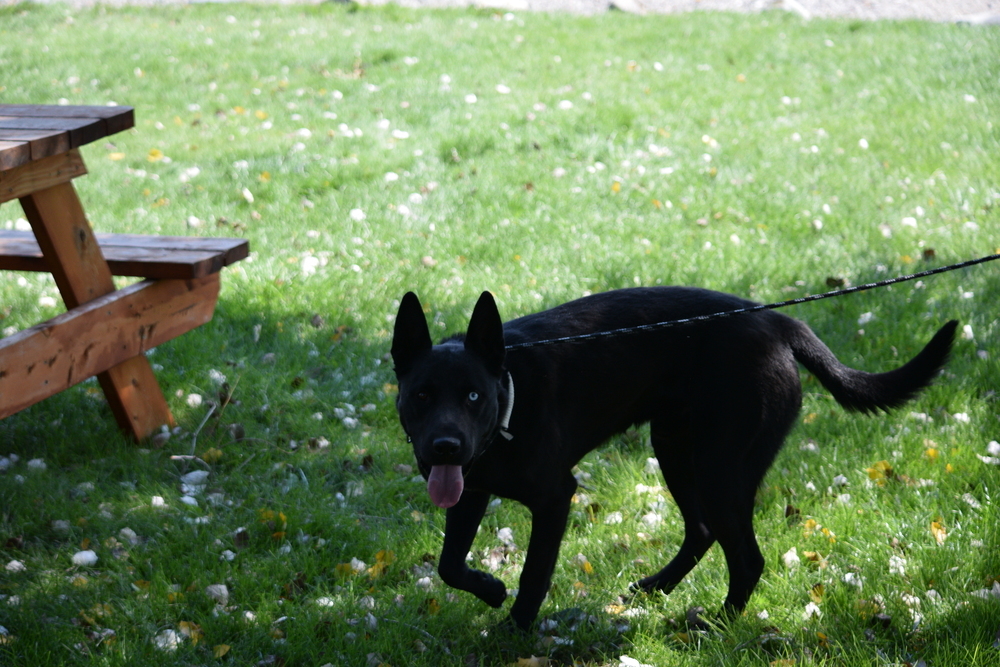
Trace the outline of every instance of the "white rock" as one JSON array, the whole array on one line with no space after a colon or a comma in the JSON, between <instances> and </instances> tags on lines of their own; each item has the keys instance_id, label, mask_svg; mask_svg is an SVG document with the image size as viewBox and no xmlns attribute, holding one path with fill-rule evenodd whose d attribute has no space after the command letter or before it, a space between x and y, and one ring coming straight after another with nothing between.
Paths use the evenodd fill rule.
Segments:
<instances>
[{"instance_id":1,"label":"white rock","mask_svg":"<svg viewBox=\"0 0 1000 667\"><path fill-rule=\"evenodd\" d=\"M180 480L183 484L196 485L201 485L205 484L210 473L208 471L196 470L181 476Z\"/></svg>"},{"instance_id":2,"label":"white rock","mask_svg":"<svg viewBox=\"0 0 1000 667\"><path fill-rule=\"evenodd\" d=\"M79 566L91 566L97 563L98 557L96 553L92 550L84 550L79 552L78 552L72 556L72 563Z\"/></svg>"},{"instance_id":3,"label":"white rock","mask_svg":"<svg viewBox=\"0 0 1000 667\"><path fill-rule=\"evenodd\" d=\"M47 467L43 459L39 458L29 460L26 464L28 468L33 470L44 471Z\"/></svg>"},{"instance_id":4,"label":"white rock","mask_svg":"<svg viewBox=\"0 0 1000 667\"><path fill-rule=\"evenodd\" d=\"M205 591L207 595L219 604L224 606L228 604L229 596L229 592L227 586L223 584L214 584L206 587Z\"/></svg>"},{"instance_id":5,"label":"white rock","mask_svg":"<svg viewBox=\"0 0 1000 667\"><path fill-rule=\"evenodd\" d=\"M797 553L797 549L794 546L782 555L782 560L786 568L791 569L798 567L800 564L800 559Z\"/></svg>"},{"instance_id":6,"label":"white rock","mask_svg":"<svg viewBox=\"0 0 1000 667\"><path fill-rule=\"evenodd\" d=\"M119 535L122 539L126 540L129 544L134 546L140 543L141 540L135 532L135 531L128 527L124 527L119 531Z\"/></svg>"},{"instance_id":7,"label":"white rock","mask_svg":"<svg viewBox=\"0 0 1000 667\"><path fill-rule=\"evenodd\" d=\"M26 571L26 566L20 561L16 560L12 560L7 563L5 567L6 571L14 573Z\"/></svg>"},{"instance_id":8,"label":"white rock","mask_svg":"<svg viewBox=\"0 0 1000 667\"><path fill-rule=\"evenodd\" d=\"M159 633L153 640L154 646L160 650L170 652L175 651L181 643L182 636L172 629L166 629Z\"/></svg>"}]
</instances>

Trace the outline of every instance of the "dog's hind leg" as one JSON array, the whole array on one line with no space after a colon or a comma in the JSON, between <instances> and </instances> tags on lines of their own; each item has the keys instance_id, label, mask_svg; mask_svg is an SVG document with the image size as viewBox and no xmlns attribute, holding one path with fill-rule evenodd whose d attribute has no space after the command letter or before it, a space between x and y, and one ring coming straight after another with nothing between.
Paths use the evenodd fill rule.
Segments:
<instances>
[{"instance_id":1,"label":"dog's hind leg","mask_svg":"<svg viewBox=\"0 0 1000 667\"><path fill-rule=\"evenodd\" d=\"M445 538L438 567L438 571L443 581L449 586L472 593L492 607L500 607L506 598L506 587L503 582L489 574L468 567L464 558L469 552L490 499L489 493L466 489L458 503L447 510Z\"/></svg>"},{"instance_id":2,"label":"dog's hind leg","mask_svg":"<svg viewBox=\"0 0 1000 667\"><path fill-rule=\"evenodd\" d=\"M535 619L549 589L561 541L566 527L571 501L577 487L576 479L570 473L564 473L565 477L552 481L544 496L533 500L529 506L532 516L532 530L524 567L520 578L518 595L511 609L510 618L521 630L527 630Z\"/></svg>"},{"instance_id":3,"label":"dog's hind leg","mask_svg":"<svg viewBox=\"0 0 1000 667\"><path fill-rule=\"evenodd\" d=\"M733 495L719 494L707 494L703 505L707 521L725 555L729 574L729 591L723 606L723 615L735 615L744 609L764 570L765 561L757 542L752 523L754 500L757 485L740 479L738 474L729 475L721 474L718 480L719 485L732 485Z\"/></svg>"},{"instance_id":4,"label":"dog's hind leg","mask_svg":"<svg viewBox=\"0 0 1000 667\"><path fill-rule=\"evenodd\" d=\"M658 435L655 426L651 431L651 441L667 485L684 520L685 535L680 550L667 566L658 572L633 584L633 588L649 591L658 590L669 593L695 566L714 542L715 538L705 521L699 496L698 473L693 468L692 448L685 442L671 442L666 436Z\"/></svg>"}]
</instances>

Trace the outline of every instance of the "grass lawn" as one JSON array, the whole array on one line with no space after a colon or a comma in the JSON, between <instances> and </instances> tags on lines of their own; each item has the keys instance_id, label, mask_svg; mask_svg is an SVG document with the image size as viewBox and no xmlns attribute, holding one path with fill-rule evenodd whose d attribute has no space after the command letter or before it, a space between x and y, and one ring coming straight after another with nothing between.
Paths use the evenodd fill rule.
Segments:
<instances>
[{"instance_id":1,"label":"grass lawn","mask_svg":"<svg viewBox=\"0 0 1000 667\"><path fill-rule=\"evenodd\" d=\"M645 430L630 432L584 460L577 473L582 483L540 628L527 637L495 632L505 613L446 587L434 572L445 518L427 496L395 416L389 333L400 295L416 290L439 334L461 331L481 289L493 291L507 319L590 293L634 285L687 284L771 302L993 253L1000 247L1000 32L995 28L904 22L805 21L786 13L574 16L323 4L315 6L206 5L77 9L26 4L0 7L0 103L128 104L136 108L136 128L82 149L91 171L77 186L97 231L247 237L253 257L227 269L214 321L156 350L150 357L179 424L170 437L136 447L119 434L93 380L0 422L0 665L838 665L998 665L1000 608L1000 469L989 462L1000 436L999 268L992 264L784 311L809 323L846 364L883 371L912 356L948 318L960 319L965 331L941 380L910 406L883 417L848 415L808 376L802 418L759 493L756 526L768 566L746 613L727 626L702 630L685 622L691 607L718 608L727 590L725 561L716 547L671 595L620 600L629 583L664 565L681 541L681 519L653 469ZM524 508L495 501L471 557L516 587L530 528ZM0 327L6 335L58 313L62 301L47 275L0 274ZM0 207L0 226L24 226L19 206Z\"/></svg>"}]
</instances>

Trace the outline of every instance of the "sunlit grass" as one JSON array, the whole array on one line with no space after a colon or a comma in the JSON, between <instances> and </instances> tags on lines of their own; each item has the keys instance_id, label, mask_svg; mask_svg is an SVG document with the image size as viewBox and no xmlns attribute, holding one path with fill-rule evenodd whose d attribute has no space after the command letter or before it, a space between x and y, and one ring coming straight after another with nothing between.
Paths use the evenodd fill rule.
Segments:
<instances>
[{"instance_id":1,"label":"sunlit grass","mask_svg":"<svg viewBox=\"0 0 1000 667\"><path fill-rule=\"evenodd\" d=\"M28 4L0 8L0 103L132 104L137 128L83 149L91 173L76 183L98 231L247 236L253 256L226 271L214 321L150 355L180 427L161 447L135 448L117 432L95 382L87 382L0 423L0 456L18 455L0 475L0 566L0 597L0 663L20 664L506 665L541 654L561 664L616 665L627 655L644 664L993 664L999 615L995 596L978 597L1000 577L994 466L981 460L997 433L997 272L990 265L786 311L810 323L846 364L879 371L910 357L950 317L970 326L940 382L911 405L884 418L847 415L808 377L802 419L759 493L756 525L768 566L746 614L723 630L693 631L684 620L693 605L715 611L726 591L725 558L714 548L673 594L620 601L629 583L663 565L681 541L681 520L649 458L645 431L624 436L580 464L581 489L543 616L579 609L528 638L492 632L504 613L445 587L433 571L445 518L429 501L395 418L388 332L401 294L414 289L428 307L435 336L461 330L480 290L491 289L508 319L593 292L642 284L690 284L769 302L826 290L829 279L855 284L993 252L998 248L997 31L987 28L916 23L804 22L789 14L582 17L326 5L305 7L218 5L77 10ZM530 528L526 510L504 501L490 510L472 556L516 587ZM58 313L56 285L45 275L0 275L0 328L15 331ZM211 473L194 506L183 503L180 476L196 469ZM24 225L14 203L0 207L0 226ZM94 566L73 566L72 555L88 549L99 557ZM220 583L229 589L225 605L206 592ZM511 545L495 536L510 527ZM784 565L793 547L800 564Z\"/></svg>"}]
</instances>

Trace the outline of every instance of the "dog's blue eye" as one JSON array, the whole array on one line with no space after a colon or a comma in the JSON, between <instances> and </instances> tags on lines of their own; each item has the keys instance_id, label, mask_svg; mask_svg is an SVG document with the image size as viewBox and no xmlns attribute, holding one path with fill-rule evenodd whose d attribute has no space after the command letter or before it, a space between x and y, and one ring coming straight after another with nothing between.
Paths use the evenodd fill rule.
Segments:
<instances>
[{"instance_id":1,"label":"dog's blue eye","mask_svg":"<svg viewBox=\"0 0 1000 667\"><path fill-rule=\"evenodd\" d=\"M467 398L471 401L477 401L480 395L476 392L470 392Z\"/></svg>"}]
</instances>

